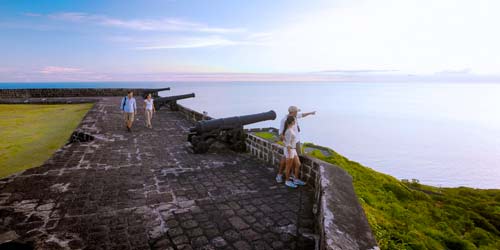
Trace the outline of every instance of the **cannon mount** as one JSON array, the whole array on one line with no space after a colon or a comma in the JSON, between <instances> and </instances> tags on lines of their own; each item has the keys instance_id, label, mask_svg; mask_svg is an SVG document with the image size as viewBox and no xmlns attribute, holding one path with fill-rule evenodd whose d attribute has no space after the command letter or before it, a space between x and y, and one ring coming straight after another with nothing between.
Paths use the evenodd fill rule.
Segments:
<instances>
[{"instance_id":1,"label":"cannon mount","mask_svg":"<svg viewBox=\"0 0 500 250\"><path fill-rule=\"evenodd\" d=\"M243 129L244 125L251 124L267 120L274 120L277 114L273 111L263 113L225 118L200 121L195 124L195 127L192 127L188 136L188 141L191 143L194 153L206 153L214 142L221 142L227 145L231 149L235 151L242 152L246 151L245 139L246 137Z\"/></svg>"}]
</instances>

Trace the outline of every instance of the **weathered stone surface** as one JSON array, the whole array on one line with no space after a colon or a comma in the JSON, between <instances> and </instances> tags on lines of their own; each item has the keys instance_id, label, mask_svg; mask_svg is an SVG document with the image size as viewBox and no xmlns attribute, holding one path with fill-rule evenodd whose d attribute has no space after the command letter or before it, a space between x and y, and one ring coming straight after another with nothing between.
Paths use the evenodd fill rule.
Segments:
<instances>
[{"instance_id":1,"label":"weathered stone surface","mask_svg":"<svg viewBox=\"0 0 500 250\"><path fill-rule=\"evenodd\" d=\"M287 249L313 249L314 243L301 237L295 229L307 227L312 231L312 190L306 188L292 190L275 183L273 168L255 160L252 156L228 151L198 155L192 153L186 142L187 132L192 123L186 119L183 113L162 109L153 117L153 129L148 129L143 125L142 102L138 97L139 111L132 133L126 132L119 109L120 97L104 97L98 99L77 130L95 137L92 141L71 143L60 149L43 165L0 180L0 235L14 231L20 242L31 241L37 249L259 249L276 247Z\"/></svg>"},{"instance_id":2,"label":"weathered stone surface","mask_svg":"<svg viewBox=\"0 0 500 250\"><path fill-rule=\"evenodd\" d=\"M325 224L323 228L321 228L322 234L327 234L326 241L326 249L338 249L340 248L349 250L362 249L379 249L375 240L371 232L370 226L365 218L364 212L357 200L354 192L354 188L350 179L352 178L346 171L338 167L331 166L327 167L321 166L320 168L322 176L321 183L322 194L325 201L320 208L323 212L321 218Z\"/></svg>"}]
</instances>

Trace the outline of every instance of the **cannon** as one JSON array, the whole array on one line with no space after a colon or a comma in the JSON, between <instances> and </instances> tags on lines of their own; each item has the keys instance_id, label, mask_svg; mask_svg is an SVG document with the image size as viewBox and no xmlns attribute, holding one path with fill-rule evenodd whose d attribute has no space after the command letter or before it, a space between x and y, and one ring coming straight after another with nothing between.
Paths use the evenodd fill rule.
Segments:
<instances>
[{"instance_id":1,"label":"cannon","mask_svg":"<svg viewBox=\"0 0 500 250\"><path fill-rule=\"evenodd\" d=\"M155 109L158 110L163 106L168 104L169 105L171 110L176 111L178 110L177 100L185 99L190 98L194 98L196 94L192 93L191 94L187 94L181 95L172 96L157 98L154 101Z\"/></svg>"},{"instance_id":2,"label":"cannon","mask_svg":"<svg viewBox=\"0 0 500 250\"><path fill-rule=\"evenodd\" d=\"M166 88L149 89L147 89L143 91L141 96L145 99L147 98L148 94L151 94L153 98L159 97L158 96L158 92L162 91L166 91L170 90L170 87L168 87Z\"/></svg>"},{"instance_id":3,"label":"cannon","mask_svg":"<svg viewBox=\"0 0 500 250\"><path fill-rule=\"evenodd\" d=\"M194 127L190 128L188 136L188 141L190 142L195 153L206 153L212 144L217 141L222 142L229 146L233 150L243 152L245 151L245 136L243 126L246 125L268 120L272 120L276 119L276 113L272 110L270 111L256 114L217 119L198 121Z\"/></svg>"}]
</instances>

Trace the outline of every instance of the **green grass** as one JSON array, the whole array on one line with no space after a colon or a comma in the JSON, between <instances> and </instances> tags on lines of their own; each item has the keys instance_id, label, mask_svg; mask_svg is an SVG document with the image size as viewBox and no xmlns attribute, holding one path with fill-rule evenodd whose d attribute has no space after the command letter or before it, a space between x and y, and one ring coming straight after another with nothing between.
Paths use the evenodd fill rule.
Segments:
<instances>
[{"instance_id":1,"label":"green grass","mask_svg":"<svg viewBox=\"0 0 500 250\"><path fill-rule=\"evenodd\" d=\"M277 143L278 144L283 146L285 144L281 141L279 141L279 137L275 133L267 132L254 132L256 133L252 133L255 135L266 140Z\"/></svg>"},{"instance_id":2,"label":"green grass","mask_svg":"<svg viewBox=\"0 0 500 250\"><path fill-rule=\"evenodd\" d=\"M489 249L496 250L500 249L500 190L484 190L461 187L457 188L438 188L420 184L416 182L403 182L391 176L374 171L342 156L330 149L305 143L305 147L319 148L309 153L314 157L336 165L346 170L353 178L354 188L360 202L365 211L367 218L381 249L451 249L455 250L466 249ZM318 149L327 150L332 154L327 157Z\"/></svg>"},{"instance_id":3,"label":"green grass","mask_svg":"<svg viewBox=\"0 0 500 250\"><path fill-rule=\"evenodd\" d=\"M253 133L257 136L264 139L273 141L277 139L277 135L273 133L269 132L255 132L257 133Z\"/></svg>"},{"instance_id":4,"label":"green grass","mask_svg":"<svg viewBox=\"0 0 500 250\"><path fill-rule=\"evenodd\" d=\"M0 177L4 177L23 170L40 165L49 158L58 149L65 144L73 131L93 104L73 104L51 105L34 105L28 104L12 105L0 105Z\"/></svg>"}]
</instances>

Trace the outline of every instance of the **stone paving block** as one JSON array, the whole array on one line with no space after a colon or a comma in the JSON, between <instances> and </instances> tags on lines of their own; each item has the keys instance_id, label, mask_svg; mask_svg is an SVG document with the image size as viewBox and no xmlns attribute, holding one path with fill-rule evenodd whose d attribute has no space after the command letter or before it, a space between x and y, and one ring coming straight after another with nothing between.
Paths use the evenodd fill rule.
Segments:
<instances>
[{"instance_id":1,"label":"stone paving block","mask_svg":"<svg viewBox=\"0 0 500 250\"><path fill-rule=\"evenodd\" d=\"M246 223L239 217L235 217L237 216L229 218L229 220L232 226L238 230L242 230L251 227Z\"/></svg>"},{"instance_id":2,"label":"stone paving block","mask_svg":"<svg viewBox=\"0 0 500 250\"><path fill-rule=\"evenodd\" d=\"M233 245L236 249L243 250L250 250L252 249L251 245L244 241L237 241L239 242L235 242Z\"/></svg>"},{"instance_id":3,"label":"stone paving block","mask_svg":"<svg viewBox=\"0 0 500 250\"><path fill-rule=\"evenodd\" d=\"M230 242L239 240L241 238L241 234L238 232L234 230L228 230L226 231L225 231L223 236L227 241L231 241Z\"/></svg>"},{"instance_id":4,"label":"stone paving block","mask_svg":"<svg viewBox=\"0 0 500 250\"><path fill-rule=\"evenodd\" d=\"M228 243L227 243L225 239L219 236L220 237L213 238L211 241L211 242L215 247L219 248L227 246Z\"/></svg>"},{"instance_id":5,"label":"stone paving block","mask_svg":"<svg viewBox=\"0 0 500 250\"><path fill-rule=\"evenodd\" d=\"M247 229L242 231L241 230L241 235L249 242L251 242L260 239L262 236L258 233L251 229Z\"/></svg>"}]
</instances>

